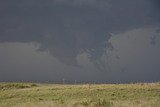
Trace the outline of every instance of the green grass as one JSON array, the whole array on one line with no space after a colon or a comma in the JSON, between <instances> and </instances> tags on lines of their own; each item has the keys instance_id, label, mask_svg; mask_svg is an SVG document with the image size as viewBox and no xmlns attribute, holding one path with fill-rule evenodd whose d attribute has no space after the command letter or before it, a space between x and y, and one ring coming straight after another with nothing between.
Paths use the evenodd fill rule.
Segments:
<instances>
[{"instance_id":1,"label":"green grass","mask_svg":"<svg viewBox=\"0 0 160 107\"><path fill-rule=\"evenodd\" d=\"M46 84L24 83L0 83L0 107L160 107L160 83L150 83L128 84L103 84L95 85L91 84L79 85L70 85L50 84Z\"/></svg>"},{"instance_id":2,"label":"green grass","mask_svg":"<svg viewBox=\"0 0 160 107\"><path fill-rule=\"evenodd\" d=\"M0 90L4 90L17 89L27 88L36 87L37 85L38 84L30 83L0 83Z\"/></svg>"}]
</instances>

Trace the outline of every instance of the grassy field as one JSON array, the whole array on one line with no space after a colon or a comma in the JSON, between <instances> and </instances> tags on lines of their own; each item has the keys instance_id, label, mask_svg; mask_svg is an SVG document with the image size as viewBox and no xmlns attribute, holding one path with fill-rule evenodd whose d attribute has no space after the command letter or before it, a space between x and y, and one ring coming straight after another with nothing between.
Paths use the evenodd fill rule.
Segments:
<instances>
[{"instance_id":1,"label":"grassy field","mask_svg":"<svg viewBox=\"0 0 160 107\"><path fill-rule=\"evenodd\" d=\"M45 84L25 83L0 83L0 107L160 107L160 83L149 83L127 84L101 84L95 85L97 84L73 85L51 84Z\"/></svg>"}]
</instances>

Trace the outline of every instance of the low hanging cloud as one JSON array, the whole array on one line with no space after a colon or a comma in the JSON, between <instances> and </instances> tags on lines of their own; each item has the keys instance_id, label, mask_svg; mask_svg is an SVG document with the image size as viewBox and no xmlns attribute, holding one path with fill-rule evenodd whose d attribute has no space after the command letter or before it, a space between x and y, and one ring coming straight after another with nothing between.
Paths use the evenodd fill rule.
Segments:
<instances>
[{"instance_id":1,"label":"low hanging cloud","mask_svg":"<svg viewBox=\"0 0 160 107\"><path fill-rule=\"evenodd\" d=\"M156 0L153 1L149 0L123 0L119 1L115 0L44 0L26 0L28 1L20 0L0 0L0 42L2 43L6 42L17 43L17 42L24 43L36 43L40 45L37 49L37 52L47 52L62 63L71 66L86 66L90 66L87 68L97 69L101 71L111 71L110 65L108 61L110 60L109 58L113 56L116 47L115 42L111 41L115 34L116 35L122 34L125 32L129 32L135 29L141 29L149 27L153 28L157 26L157 32L160 25L160 16L159 12L160 10L157 4L160 3ZM156 33L150 36L149 44L157 46L158 37ZM142 40L141 35L137 34L140 36L135 38L138 40ZM116 58L121 60L121 55L117 55ZM124 47L120 47L120 50L122 50L126 47L127 43ZM142 31L142 35L146 32ZM110 51L112 51L112 55L110 55ZM123 35L118 36L123 38ZM136 45L132 44L133 48ZM123 45L123 42L119 43ZM127 50L131 50L128 47ZM140 52L142 50L136 50ZM125 40L128 41L128 39ZM125 72L125 66L124 69Z\"/></svg>"}]
</instances>

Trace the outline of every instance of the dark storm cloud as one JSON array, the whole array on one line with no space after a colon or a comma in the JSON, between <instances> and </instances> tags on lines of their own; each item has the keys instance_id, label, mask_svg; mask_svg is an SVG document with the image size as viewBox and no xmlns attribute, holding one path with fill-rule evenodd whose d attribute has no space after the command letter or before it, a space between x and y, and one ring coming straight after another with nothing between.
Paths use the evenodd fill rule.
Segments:
<instances>
[{"instance_id":1,"label":"dark storm cloud","mask_svg":"<svg viewBox=\"0 0 160 107\"><path fill-rule=\"evenodd\" d=\"M1 0L0 3L0 15L0 42L36 42L41 44L40 50L48 50L56 57L60 60L67 64L76 64L76 56L82 51L89 51L91 55L92 59L98 59L104 52L105 47L112 44L107 42L111 36L110 32L121 32L130 29L143 26L150 25L159 24L159 20L160 16L159 12L152 3L155 1L145 0L123 0L119 1L115 0L44 0L26 0L28 1L20 0L14 0L16 1L8 0Z\"/></svg>"}]
</instances>

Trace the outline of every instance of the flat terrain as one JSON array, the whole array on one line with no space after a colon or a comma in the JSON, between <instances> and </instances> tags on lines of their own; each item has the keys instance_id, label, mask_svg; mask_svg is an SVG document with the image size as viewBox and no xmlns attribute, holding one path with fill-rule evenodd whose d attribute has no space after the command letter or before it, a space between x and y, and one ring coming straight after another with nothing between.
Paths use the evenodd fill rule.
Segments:
<instances>
[{"instance_id":1,"label":"flat terrain","mask_svg":"<svg viewBox=\"0 0 160 107\"><path fill-rule=\"evenodd\" d=\"M95 85L97 84L73 85L51 84L47 84L27 83L0 83L0 107L160 107L160 83L148 83L126 84L101 84Z\"/></svg>"}]
</instances>

